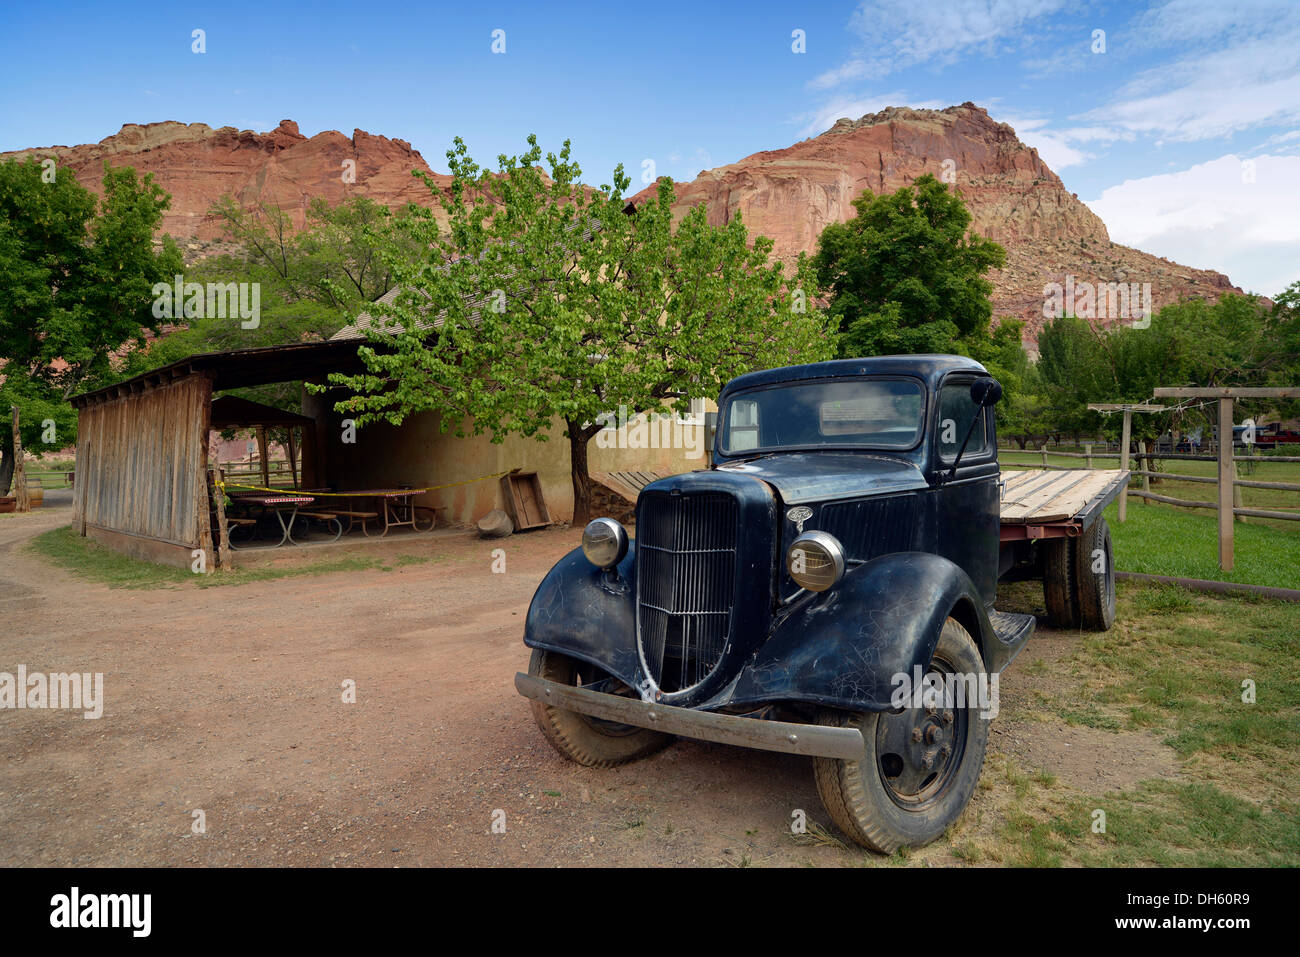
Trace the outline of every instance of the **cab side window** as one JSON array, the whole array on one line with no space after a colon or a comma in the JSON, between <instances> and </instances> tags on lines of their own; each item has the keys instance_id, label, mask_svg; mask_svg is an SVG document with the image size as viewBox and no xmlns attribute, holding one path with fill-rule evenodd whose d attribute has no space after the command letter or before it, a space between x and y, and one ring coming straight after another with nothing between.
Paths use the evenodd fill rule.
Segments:
<instances>
[{"instance_id":1,"label":"cab side window","mask_svg":"<svg viewBox=\"0 0 1300 957\"><path fill-rule=\"evenodd\" d=\"M972 379L957 379L946 382L940 390L936 428L936 447L939 452L940 461L950 463L956 458L973 418L978 414L978 419L962 457L963 463L984 458L990 450L987 422L988 410L982 410L972 399L970 393Z\"/></svg>"}]
</instances>

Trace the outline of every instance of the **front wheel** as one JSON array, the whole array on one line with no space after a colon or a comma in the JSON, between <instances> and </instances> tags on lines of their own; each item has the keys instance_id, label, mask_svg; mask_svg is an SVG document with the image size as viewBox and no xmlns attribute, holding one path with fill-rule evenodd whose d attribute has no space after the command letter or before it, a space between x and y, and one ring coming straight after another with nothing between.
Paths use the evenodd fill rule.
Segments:
<instances>
[{"instance_id":1,"label":"front wheel","mask_svg":"<svg viewBox=\"0 0 1300 957\"><path fill-rule=\"evenodd\" d=\"M859 845L887 855L905 846L917 847L935 840L959 817L972 796L982 768L990 723L981 713L991 702L970 699L966 693L973 675L977 687L985 687L983 663L976 644L962 625L950 617L945 623L928 674L937 676L942 688L956 688L961 677L963 690L960 701L944 700L934 707L911 707L889 712L823 712L819 724L858 728L865 742L865 754L859 759L814 758L815 778L821 799L836 826Z\"/></svg>"},{"instance_id":2,"label":"front wheel","mask_svg":"<svg viewBox=\"0 0 1300 957\"><path fill-rule=\"evenodd\" d=\"M561 755L579 764L594 767L610 767L647 756L661 749L671 742L672 736L664 733L604 720L531 700L530 704L535 720L546 738ZM614 693L631 691L595 667L564 655L539 649L533 649L528 674L558 683L580 687L596 686L598 690Z\"/></svg>"}]
</instances>

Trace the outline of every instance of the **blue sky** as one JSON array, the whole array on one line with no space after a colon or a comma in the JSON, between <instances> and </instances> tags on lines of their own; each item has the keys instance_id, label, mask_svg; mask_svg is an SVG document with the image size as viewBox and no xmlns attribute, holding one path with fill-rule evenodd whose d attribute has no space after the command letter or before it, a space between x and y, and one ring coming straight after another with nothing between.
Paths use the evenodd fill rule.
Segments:
<instances>
[{"instance_id":1,"label":"blue sky","mask_svg":"<svg viewBox=\"0 0 1300 957\"><path fill-rule=\"evenodd\" d=\"M98 141L126 124L173 120L265 130L291 117L305 134L357 128L410 141L437 170L454 135L463 136L481 163L520 150L529 131L553 148L569 136L589 182L604 183L616 162L626 165L638 189L645 160L678 179L819 133L840 116L857 117L889 105L941 107L970 100L1011 125L1107 223L1114 239L1195 266L1217 268L1251 290L1273 295L1300 275L1300 4L1293 0L1072 3L1061 0L980 0L976 2L778 3L606 5L577 3L368 5L354 2L334 4L9 4L0 41L0 150ZM206 53L191 52L194 29L205 30ZM505 53L492 53L493 30L504 30ZM793 52L795 30L804 31L806 53Z\"/></svg>"}]
</instances>

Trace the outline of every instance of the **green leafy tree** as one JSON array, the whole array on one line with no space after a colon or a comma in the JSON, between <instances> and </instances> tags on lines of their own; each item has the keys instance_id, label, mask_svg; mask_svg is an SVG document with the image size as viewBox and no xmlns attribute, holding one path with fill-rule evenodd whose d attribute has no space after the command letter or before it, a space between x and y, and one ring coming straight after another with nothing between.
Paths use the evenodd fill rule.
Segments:
<instances>
[{"instance_id":1,"label":"green leafy tree","mask_svg":"<svg viewBox=\"0 0 1300 957\"><path fill-rule=\"evenodd\" d=\"M178 319L179 327L131 354L120 372L123 378L201 353L326 339L344 325L348 317L391 289L393 275L380 256L381 238L390 228L393 217L388 208L363 197L354 197L332 208L319 199L311 203L304 228L295 232L288 214L272 204L259 204L247 210L227 196L215 202L208 214L222 224L225 239L238 247L238 251L210 257L186 268L185 281L258 284L261 317L253 329L232 318L207 316ZM300 406L302 383L287 381L235 391L247 398L288 409Z\"/></svg>"},{"instance_id":2,"label":"green leafy tree","mask_svg":"<svg viewBox=\"0 0 1300 957\"><path fill-rule=\"evenodd\" d=\"M989 269L1004 266L1006 254L999 244L968 232L972 219L961 198L929 174L892 193L879 195L866 191L852 202L858 213L847 222L829 224L820 235L814 263L820 283L830 292L829 312L841 329L840 354L845 357L905 353L971 353L971 348L989 348L992 284L983 276Z\"/></svg>"},{"instance_id":3,"label":"green leafy tree","mask_svg":"<svg viewBox=\"0 0 1300 957\"><path fill-rule=\"evenodd\" d=\"M1030 362L1022 342L1024 321L1005 316L991 332L964 340L957 347L979 362L1003 385L1004 397L995 408L999 434L1016 438L1023 449L1030 436L1043 430L1045 402L1035 366Z\"/></svg>"},{"instance_id":4,"label":"green leafy tree","mask_svg":"<svg viewBox=\"0 0 1300 957\"><path fill-rule=\"evenodd\" d=\"M1271 307L1258 297L1227 294L1213 302L1197 299L1170 304L1157 311L1146 328L1122 323L1101 330L1083 320L1068 316L1051 321L1040 334L1038 370L1044 386L1053 431L1094 432L1100 430L1113 437L1119 431L1118 416L1105 418L1086 409L1087 403L1140 402L1150 398L1156 386L1239 386L1295 384L1300 367L1300 316L1296 311L1300 290L1298 282ZM1133 418L1134 438L1154 438L1174 423L1168 414L1142 414ZM1243 415L1289 410L1289 405L1272 401L1242 404Z\"/></svg>"},{"instance_id":5,"label":"green leafy tree","mask_svg":"<svg viewBox=\"0 0 1300 957\"><path fill-rule=\"evenodd\" d=\"M152 312L154 282L168 280L180 269L181 253L168 237L156 248L153 237L171 200L148 174L140 179L132 168L104 166L103 197L99 201L64 168L50 171L36 158L0 163L0 363L0 410L19 405L24 449L40 453L65 447L75 440L76 416L66 401L74 394L112 381L123 350L141 342L160 324ZM14 467L12 433L0 428L0 492L9 488Z\"/></svg>"},{"instance_id":6,"label":"green leafy tree","mask_svg":"<svg viewBox=\"0 0 1300 957\"><path fill-rule=\"evenodd\" d=\"M583 185L567 140L559 154L543 153L532 135L522 156L500 158L496 173L479 168L459 138L447 155L453 180L444 194L426 177L446 216L444 228L431 209L414 213L394 227L404 245L385 256L404 292L383 312L361 352L369 369L365 375L331 377L354 393L335 407L363 423L380 419L395 423L425 409L439 413L443 428L490 434L495 442L515 433L544 440L556 419L563 422L569 443L576 523L588 520L591 496L586 451L603 414L625 404L630 412L658 411L670 403L684 411L691 396L715 395L727 378L752 369L832 356L835 338L824 316L811 305L817 293L815 277L804 259L790 278L770 258L771 240L751 238L738 216L722 228L708 225L704 207L696 207L673 228L671 182L661 180L655 197L632 214L625 212L628 178L618 166L611 183L595 189ZM428 251L411 259L411 248Z\"/></svg>"}]
</instances>

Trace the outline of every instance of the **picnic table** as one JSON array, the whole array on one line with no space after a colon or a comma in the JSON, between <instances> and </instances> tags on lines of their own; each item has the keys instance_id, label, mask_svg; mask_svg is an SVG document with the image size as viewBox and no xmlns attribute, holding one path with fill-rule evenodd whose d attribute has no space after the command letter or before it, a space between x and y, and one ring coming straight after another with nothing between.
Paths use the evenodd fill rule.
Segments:
<instances>
[{"instance_id":1,"label":"picnic table","mask_svg":"<svg viewBox=\"0 0 1300 957\"><path fill-rule=\"evenodd\" d=\"M378 516L383 519L384 528L381 537L387 534L391 527L409 526L418 531L416 509L411 499L421 491L408 488L374 488L372 489L351 490L341 493L351 498L360 498L377 499L379 503Z\"/></svg>"},{"instance_id":2,"label":"picnic table","mask_svg":"<svg viewBox=\"0 0 1300 957\"><path fill-rule=\"evenodd\" d=\"M293 523L302 505L310 504L315 501L315 497L310 495L257 493L255 494L233 496L233 500L243 505L260 507L274 512L282 531L282 539L273 547L280 547L287 541L291 544L300 544L293 540L291 534ZM284 513L287 509L290 513L288 523L285 522Z\"/></svg>"}]
</instances>

